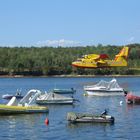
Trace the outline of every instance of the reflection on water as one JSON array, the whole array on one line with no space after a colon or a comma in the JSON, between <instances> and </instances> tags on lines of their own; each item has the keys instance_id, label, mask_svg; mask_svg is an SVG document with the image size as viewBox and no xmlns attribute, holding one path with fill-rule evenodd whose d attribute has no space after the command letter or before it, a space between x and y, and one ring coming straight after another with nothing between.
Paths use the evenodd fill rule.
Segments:
<instances>
[{"instance_id":1,"label":"reflection on water","mask_svg":"<svg viewBox=\"0 0 140 140\"><path fill-rule=\"evenodd\" d=\"M85 139L105 139L106 136L107 138L109 134L110 136L110 130L111 132L114 128L114 124L98 123L75 123L77 124L68 123L66 127L67 127L67 130L69 134L75 136L77 134L82 134L80 133L84 134L76 138L84 140ZM112 136L109 137L112 138Z\"/></svg>"},{"instance_id":2,"label":"reflection on water","mask_svg":"<svg viewBox=\"0 0 140 140\"><path fill-rule=\"evenodd\" d=\"M1 133L1 135L3 138L6 137L11 140L12 139L24 139L24 136L30 139L30 137L34 138L36 140L38 138L38 134L37 132L40 128L41 127L45 125L44 122L45 118L49 115L47 114L21 114L23 115L18 115L4 116L0 116L0 121L2 131L3 129L3 133Z\"/></svg>"},{"instance_id":3,"label":"reflection on water","mask_svg":"<svg viewBox=\"0 0 140 140\"><path fill-rule=\"evenodd\" d=\"M84 127L84 128L87 127L99 127L105 130L106 128L114 125L114 123L69 123L68 121L67 126L67 128L72 129L78 129Z\"/></svg>"},{"instance_id":4,"label":"reflection on water","mask_svg":"<svg viewBox=\"0 0 140 140\"><path fill-rule=\"evenodd\" d=\"M7 128L11 129L16 127L16 125L20 125L24 126L25 125L27 127L33 127L37 124L35 123L39 121L43 118L42 117L44 118L48 116L48 114L42 114L44 115L40 114L21 114L17 115L12 115L10 116L6 115L0 116L0 123L5 121L7 125Z\"/></svg>"}]
</instances>

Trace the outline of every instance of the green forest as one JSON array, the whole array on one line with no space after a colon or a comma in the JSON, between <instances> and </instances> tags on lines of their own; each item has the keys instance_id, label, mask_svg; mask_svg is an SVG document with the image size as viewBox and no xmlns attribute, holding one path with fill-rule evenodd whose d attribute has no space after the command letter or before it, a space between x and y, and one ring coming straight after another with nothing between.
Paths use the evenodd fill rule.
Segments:
<instances>
[{"instance_id":1,"label":"green forest","mask_svg":"<svg viewBox=\"0 0 140 140\"><path fill-rule=\"evenodd\" d=\"M7 75L12 76L16 75L31 76L43 76L64 75L139 75L140 73L140 44L129 44L126 46L130 47L130 51L128 59L128 66L126 67L109 68L99 69L101 68L95 69L83 69L72 67L71 64L74 61L79 57L83 56L82 55L94 53L97 54L104 53L109 55L110 59L114 59L115 55L119 53L123 46L107 45L105 46L101 44L96 45L98 46L91 46L63 47L60 46L56 47L50 47L46 46L42 47L33 47L35 46L27 47L0 47L0 75Z\"/></svg>"}]
</instances>

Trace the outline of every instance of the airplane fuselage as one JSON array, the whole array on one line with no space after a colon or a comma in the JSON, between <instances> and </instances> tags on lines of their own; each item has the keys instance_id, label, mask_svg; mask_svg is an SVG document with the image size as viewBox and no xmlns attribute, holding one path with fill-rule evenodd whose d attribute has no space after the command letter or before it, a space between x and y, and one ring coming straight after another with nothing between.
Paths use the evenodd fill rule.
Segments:
<instances>
[{"instance_id":1,"label":"airplane fuselage","mask_svg":"<svg viewBox=\"0 0 140 140\"><path fill-rule=\"evenodd\" d=\"M83 59L85 60L77 61L73 62L72 65L76 67L85 68L99 68L114 67L123 66L127 66L127 61L123 60L122 61L108 60L104 60L103 62L101 61L87 60Z\"/></svg>"}]
</instances>

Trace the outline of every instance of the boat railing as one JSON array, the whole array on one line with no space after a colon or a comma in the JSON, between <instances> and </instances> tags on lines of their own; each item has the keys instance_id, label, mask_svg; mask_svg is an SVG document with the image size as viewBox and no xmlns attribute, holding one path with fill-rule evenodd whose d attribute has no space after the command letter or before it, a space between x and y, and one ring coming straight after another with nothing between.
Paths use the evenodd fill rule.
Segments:
<instances>
[{"instance_id":1,"label":"boat railing","mask_svg":"<svg viewBox=\"0 0 140 140\"><path fill-rule=\"evenodd\" d=\"M84 86L85 90L87 88L93 88L102 87L107 88L110 82L107 82L103 80L100 81L100 82L94 85L92 85Z\"/></svg>"},{"instance_id":2,"label":"boat railing","mask_svg":"<svg viewBox=\"0 0 140 140\"><path fill-rule=\"evenodd\" d=\"M111 81L113 82L110 82L109 86L108 84L108 89L116 89L121 88L116 81Z\"/></svg>"},{"instance_id":3,"label":"boat railing","mask_svg":"<svg viewBox=\"0 0 140 140\"><path fill-rule=\"evenodd\" d=\"M50 93L46 93L45 96L45 98L43 99L48 100L50 97Z\"/></svg>"},{"instance_id":4,"label":"boat railing","mask_svg":"<svg viewBox=\"0 0 140 140\"><path fill-rule=\"evenodd\" d=\"M39 90L29 101L28 106L29 106L35 103L36 100L39 95L41 95L41 92Z\"/></svg>"},{"instance_id":5,"label":"boat railing","mask_svg":"<svg viewBox=\"0 0 140 140\"><path fill-rule=\"evenodd\" d=\"M23 97L24 98L20 100L19 105L20 105L24 106L25 104L28 105L26 104L30 105L34 102L39 95L41 95L41 91L40 90L36 90L35 89L28 91L28 93Z\"/></svg>"}]
</instances>

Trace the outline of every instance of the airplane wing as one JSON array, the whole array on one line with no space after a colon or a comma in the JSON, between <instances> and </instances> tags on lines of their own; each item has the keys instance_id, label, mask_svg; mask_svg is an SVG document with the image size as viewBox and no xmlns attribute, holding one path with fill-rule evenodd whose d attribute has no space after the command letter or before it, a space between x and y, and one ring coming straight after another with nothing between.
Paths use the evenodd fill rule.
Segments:
<instances>
[{"instance_id":1,"label":"airplane wing","mask_svg":"<svg viewBox=\"0 0 140 140\"><path fill-rule=\"evenodd\" d=\"M102 60L97 61L97 64L105 64L106 62L105 61L101 59Z\"/></svg>"},{"instance_id":2,"label":"airplane wing","mask_svg":"<svg viewBox=\"0 0 140 140\"><path fill-rule=\"evenodd\" d=\"M89 54L88 57L90 59L96 60L100 58L100 55L96 54Z\"/></svg>"}]
</instances>

